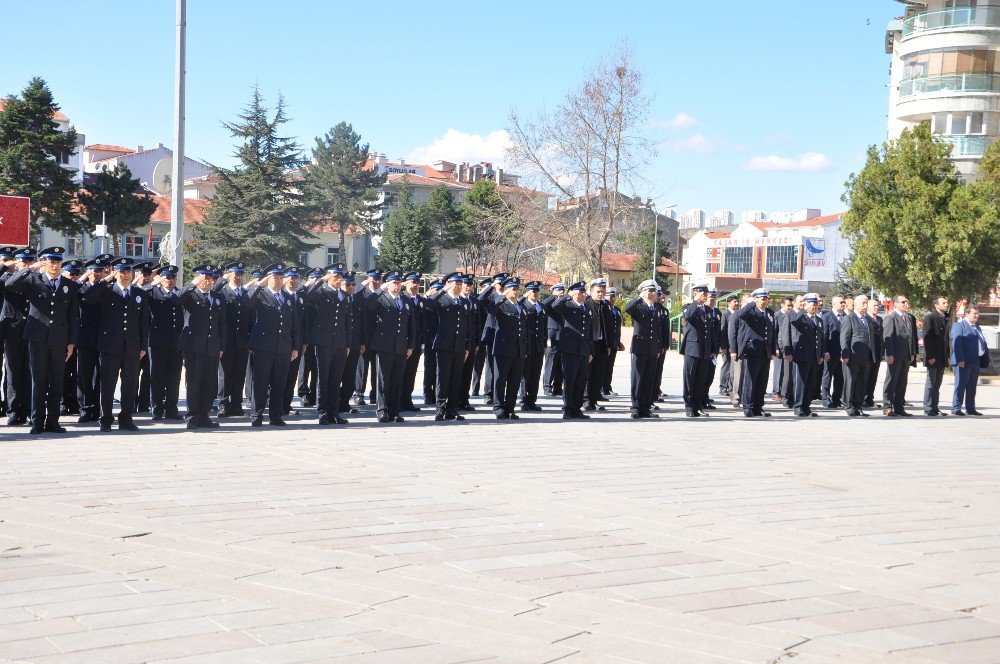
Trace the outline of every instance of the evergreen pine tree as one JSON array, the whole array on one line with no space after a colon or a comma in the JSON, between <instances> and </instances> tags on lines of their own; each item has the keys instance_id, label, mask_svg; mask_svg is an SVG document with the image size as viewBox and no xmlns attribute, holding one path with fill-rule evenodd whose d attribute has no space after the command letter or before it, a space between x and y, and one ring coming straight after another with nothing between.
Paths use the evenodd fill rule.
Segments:
<instances>
[{"instance_id":1,"label":"evergreen pine tree","mask_svg":"<svg viewBox=\"0 0 1000 664\"><path fill-rule=\"evenodd\" d=\"M39 233L42 219L46 226L54 230L74 234L83 230L84 224L72 206L79 186L73 180L74 172L61 166L77 151L77 134L71 126L67 132L60 132L53 115L60 108L54 101L52 93L43 79L34 77L23 90L20 97L7 96L0 112L0 194L31 197L31 224L34 234Z\"/></svg>"},{"instance_id":2,"label":"evergreen pine tree","mask_svg":"<svg viewBox=\"0 0 1000 664\"><path fill-rule=\"evenodd\" d=\"M433 231L424 205L415 205L412 200L412 187L409 183L408 178L404 177L396 197L397 203L390 212L384 226L377 259L377 264L380 269L416 270L424 273L434 268Z\"/></svg>"},{"instance_id":3,"label":"evergreen pine tree","mask_svg":"<svg viewBox=\"0 0 1000 664\"><path fill-rule=\"evenodd\" d=\"M242 259L252 265L263 265L276 261L297 262L301 253L316 245L306 240L313 237L307 227L310 218L301 202L302 197L290 179L290 171L301 165L301 151L293 139L282 135L280 129L288 121L283 98L279 97L274 113L271 118L259 91L255 86L249 105L238 116L239 122L223 124L241 142L235 154L239 163L232 169L216 167L221 181L203 224L195 230L194 261L220 264L228 260Z\"/></svg>"},{"instance_id":4,"label":"evergreen pine tree","mask_svg":"<svg viewBox=\"0 0 1000 664\"><path fill-rule=\"evenodd\" d=\"M347 122L340 122L325 135L316 138L311 161L304 169L302 188L305 204L318 223L333 222L339 226L341 257L345 256L345 236L347 227L351 225L359 226L372 235L378 234L379 224L371 218L379 208L378 191L386 181L386 175L364 168L369 156L369 144L361 144L361 138Z\"/></svg>"},{"instance_id":5,"label":"evergreen pine tree","mask_svg":"<svg viewBox=\"0 0 1000 664\"><path fill-rule=\"evenodd\" d=\"M152 215L156 210L157 204L145 191L140 181L132 176L130 169L125 164L118 164L112 171L100 171L79 193L79 201L91 225L103 219L107 226L109 235L115 239L114 252L118 251L117 242L119 237L148 224Z\"/></svg>"}]
</instances>

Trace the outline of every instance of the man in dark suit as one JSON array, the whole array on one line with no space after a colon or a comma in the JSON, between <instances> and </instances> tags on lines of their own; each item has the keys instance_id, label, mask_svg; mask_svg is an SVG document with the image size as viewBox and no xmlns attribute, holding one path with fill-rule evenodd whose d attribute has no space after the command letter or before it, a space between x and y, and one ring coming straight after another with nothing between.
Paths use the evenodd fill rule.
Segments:
<instances>
[{"instance_id":1,"label":"man in dark suit","mask_svg":"<svg viewBox=\"0 0 1000 664\"><path fill-rule=\"evenodd\" d=\"M975 405L977 383L980 371L990 366L990 355L986 340L978 324L980 311L977 306L967 306L964 318L958 320L951 328L951 362L955 372L955 387L952 408L952 414L956 416L972 415L981 416ZM963 404L966 410L962 412Z\"/></svg>"},{"instance_id":2,"label":"man in dark suit","mask_svg":"<svg viewBox=\"0 0 1000 664\"><path fill-rule=\"evenodd\" d=\"M518 390L523 376L524 362L527 356L527 320L524 308L518 301L520 290L520 280L515 277L507 277L500 284L500 297L487 299L487 310L495 322L491 354L494 364L492 372L493 384L490 392L493 396L493 412L498 420L515 420L519 418L514 412Z\"/></svg>"},{"instance_id":3,"label":"man in dark suit","mask_svg":"<svg viewBox=\"0 0 1000 664\"><path fill-rule=\"evenodd\" d=\"M543 394L557 396L562 394L562 371L561 358L558 348L558 336L561 325L551 317L547 317L547 326L548 343L543 376ZM565 284L558 283L553 286L551 295L542 302L543 308L565 293Z\"/></svg>"},{"instance_id":4,"label":"man in dark suit","mask_svg":"<svg viewBox=\"0 0 1000 664\"><path fill-rule=\"evenodd\" d=\"M32 386L31 413L31 434L52 433L65 433L65 429L59 425L60 403L62 397L66 363L72 354L78 325L78 284L61 275L64 249L60 247L50 247L40 252L38 261L21 269L6 281L5 288L7 295L17 293L29 302L29 313L24 327L23 338L27 342Z\"/></svg>"},{"instance_id":5,"label":"man in dark suit","mask_svg":"<svg viewBox=\"0 0 1000 664\"><path fill-rule=\"evenodd\" d=\"M179 390L184 357L179 344L185 325L185 311L178 299L176 286L177 266L165 265L159 267L149 292L150 327L149 348L151 383L152 420L182 419L178 409ZM190 394L187 402L190 409Z\"/></svg>"},{"instance_id":6,"label":"man in dark suit","mask_svg":"<svg viewBox=\"0 0 1000 664\"><path fill-rule=\"evenodd\" d=\"M720 346L721 360L719 392L721 396L731 397L733 393L734 383L733 361L730 355L729 340L729 326L733 315L739 307L739 299L735 296L730 296L727 301L727 309L722 313L720 321Z\"/></svg>"},{"instance_id":7,"label":"man in dark suit","mask_svg":"<svg viewBox=\"0 0 1000 664\"><path fill-rule=\"evenodd\" d=\"M687 417L700 417L704 406L705 383L707 379L708 366L713 357L713 345L711 337L713 333L713 319L706 304L709 288L703 284L692 287L692 302L685 306L682 313L683 335L679 348L684 358L684 372L683 395Z\"/></svg>"},{"instance_id":8,"label":"man in dark suit","mask_svg":"<svg viewBox=\"0 0 1000 664\"><path fill-rule=\"evenodd\" d=\"M792 331L790 321L792 316L805 309L804 294L798 294L792 298L792 303L780 325L777 326L778 344L779 350L791 344ZM777 360L775 364L784 364L781 374L780 393L782 403L786 408L794 409L795 393L795 380L796 372L794 366L790 363Z\"/></svg>"},{"instance_id":9,"label":"man in dark suit","mask_svg":"<svg viewBox=\"0 0 1000 664\"><path fill-rule=\"evenodd\" d=\"M545 305L546 313L560 324L558 346L562 361L563 387L563 419L590 419L582 411L590 364L593 358L595 329L594 315L586 300L587 296L585 282L576 282L569 287L570 294L561 296Z\"/></svg>"},{"instance_id":10,"label":"man in dark suit","mask_svg":"<svg viewBox=\"0 0 1000 664\"><path fill-rule=\"evenodd\" d=\"M927 374L925 382L923 405L925 414L929 416L946 415L939 408L939 398L941 385L950 354L950 321L948 316L949 302L946 297L937 297L934 302L933 309L925 314L923 322L924 360Z\"/></svg>"},{"instance_id":11,"label":"man in dark suit","mask_svg":"<svg viewBox=\"0 0 1000 664\"><path fill-rule=\"evenodd\" d=\"M64 376L60 415L80 415L80 406L78 393L76 345L74 350L64 365ZM78 299L79 301L79 286L83 271L84 262L78 259L63 260L62 267L62 275L78 285ZM0 343L0 349L2 349L2 343ZM76 337L79 338L79 332Z\"/></svg>"},{"instance_id":12,"label":"man in dark suit","mask_svg":"<svg viewBox=\"0 0 1000 664\"><path fill-rule=\"evenodd\" d=\"M341 288L346 297L349 304L348 312L351 320L348 345L350 352L346 357L340 389L340 395L339 414L347 413L356 414L361 411L350 404L351 399L354 394L357 377L358 366L366 349L364 344L365 332L365 320L364 299L357 293L356 272L345 272Z\"/></svg>"},{"instance_id":13,"label":"man in dark suit","mask_svg":"<svg viewBox=\"0 0 1000 664\"><path fill-rule=\"evenodd\" d=\"M610 306L611 322L608 332L608 339L609 355L606 368L602 391L604 397L618 396L612 386L614 367L618 352L625 350L621 340L621 332L623 325L623 318L621 310L616 306L617 290L610 286L607 290L607 301Z\"/></svg>"},{"instance_id":14,"label":"man in dark suit","mask_svg":"<svg viewBox=\"0 0 1000 664\"><path fill-rule=\"evenodd\" d=\"M586 396L586 411L605 411L604 407L597 403L604 398L602 392L613 342L610 329L613 325L612 307L606 299L607 283L605 279L599 278L592 281L590 285L590 298L588 302L594 313L594 341L593 360L590 367Z\"/></svg>"},{"instance_id":15,"label":"man in dark suit","mask_svg":"<svg viewBox=\"0 0 1000 664\"><path fill-rule=\"evenodd\" d=\"M223 278L217 281L214 289L225 305L226 329L225 346L220 362L222 388L220 392L219 417L239 416L244 414L243 403L243 394L246 383L249 354L248 346L252 321L252 312L249 302L249 290L244 285L246 266L242 261L235 261L224 266Z\"/></svg>"},{"instance_id":16,"label":"man in dark suit","mask_svg":"<svg viewBox=\"0 0 1000 664\"><path fill-rule=\"evenodd\" d=\"M548 318L538 297L541 286L540 281L530 281L525 286L526 295L520 301L525 310L527 318L527 352L521 389L521 411L542 411L541 407L537 405L537 400L547 343L547 332Z\"/></svg>"},{"instance_id":17,"label":"man in dark suit","mask_svg":"<svg viewBox=\"0 0 1000 664\"><path fill-rule=\"evenodd\" d=\"M872 324L871 328L872 332L871 337L873 361L869 371L864 404L864 408L876 408L874 394L877 386L878 376L884 353L884 342L883 338L884 326L883 320L879 315L880 305L878 299L873 298L868 300L866 311L869 320Z\"/></svg>"},{"instance_id":18,"label":"man in dark suit","mask_svg":"<svg viewBox=\"0 0 1000 664\"><path fill-rule=\"evenodd\" d=\"M818 312L819 296L815 293L808 293L803 300L803 307L789 314L788 319L789 331L783 351L786 362L791 361L794 365L795 378L792 383L794 387L793 408L795 415L802 417L817 417L811 407L823 364L829 360L830 356L826 349L823 322Z\"/></svg>"},{"instance_id":19,"label":"man in dark suit","mask_svg":"<svg viewBox=\"0 0 1000 664\"><path fill-rule=\"evenodd\" d=\"M460 272L454 272L445 276L443 287L429 294L425 299L425 306L436 315L437 321L435 334L430 344L435 359L436 409L435 421L465 420L458 410L468 395L463 389L466 362L474 352L476 339L470 306L462 296L465 276Z\"/></svg>"},{"instance_id":20,"label":"man in dark suit","mask_svg":"<svg viewBox=\"0 0 1000 664\"><path fill-rule=\"evenodd\" d=\"M845 377L849 369L837 361L825 363L821 388L821 395L825 408L840 408L843 404L842 399ZM844 296L834 295L831 301L831 309L822 312L822 317L825 324L827 348L833 358L839 358L843 355L840 343L841 324L847 315Z\"/></svg>"},{"instance_id":21,"label":"man in dark suit","mask_svg":"<svg viewBox=\"0 0 1000 664\"><path fill-rule=\"evenodd\" d=\"M370 344L375 325L375 315L373 311L362 308L363 320L361 328L364 332L361 342L363 349L357 365L354 387L353 402L355 406L366 405L364 394L368 377L371 376L371 387L368 401L374 403L376 391L375 353ZM367 278L362 286L358 288L355 296L363 302L374 294L378 293L383 283L383 272L377 269L367 270Z\"/></svg>"},{"instance_id":22,"label":"man in dark suit","mask_svg":"<svg viewBox=\"0 0 1000 664\"><path fill-rule=\"evenodd\" d=\"M367 297L365 301L365 309L374 313L374 330L370 336L371 349L376 353L377 387L377 413L379 422L403 422L400 412L400 401L402 389L402 382L406 361L412 353L416 337L415 322L412 303L402 292L402 275L394 270L385 275L385 282L379 291Z\"/></svg>"},{"instance_id":23,"label":"man in dark suit","mask_svg":"<svg viewBox=\"0 0 1000 664\"><path fill-rule=\"evenodd\" d=\"M783 332L787 332L786 324L788 315L792 312L794 298L786 296L782 300L780 307L774 314L775 328L777 336L779 349L782 345L782 338ZM776 361L771 368L772 370L772 384L771 393L773 401L782 401L784 396L782 389L784 384L785 378L789 372L786 372L785 362Z\"/></svg>"},{"instance_id":24,"label":"man in dark suit","mask_svg":"<svg viewBox=\"0 0 1000 664\"><path fill-rule=\"evenodd\" d=\"M248 344L251 353L253 402L251 420L251 427L261 427L265 405L268 410L269 424L276 426L285 426L284 415L284 390L291 360L298 357L301 334L292 297L284 288L285 266L279 262L264 268L263 283L252 282L248 304L255 317Z\"/></svg>"},{"instance_id":25,"label":"man in dark suit","mask_svg":"<svg viewBox=\"0 0 1000 664\"><path fill-rule=\"evenodd\" d=\"M915 321L909 314L910 305L907 296L897 295L895 299L895 311L886 316L883 333L884 351L887 367L887 372L883 387L883 411L886 416L912 417L905 409L905 396L910 366L916 361L918 349Z\"/></svg>"},{"instance_id":26,"label":"man in dark suit","mask_svg":"<svg viewBox=\"0 0 1000 664\"><path fill-rule=\"evenodd\" d=\"M115 418L113 413L115 388L120 383L120 410L117 418L119 430L139 431L133 420L135 406L140 359L147 354L149 329L148 293L133 284L133 260L128 258L119 258L112 263L112 273L99 281L82 296L85 302L101 304L101 323L98 347L100 354L100 415L101 431L110 432Z\"/></svg>"},{"instance_id":27,"label":"man in dark suit","mask_svg":"<svg viewBox=\"0 0 1000 664\"><path fill-rule=\"evenodd\" d=\"M769 417L770 413L763 410L767 385L769 362L776 354L777 344L773 313L768 307L770 298L768 289L758 289L752 293L753 300L733 315L738 323L735 327L730 322L730 350L735 359L740 359L744 365L744 372L741 401L745 417Z\"/></svg>"},{"instance_id":28,"label":"man in dark suit","mask_svg":"<svg viewBox=\"0 0 1000 664\"><path fill-rule=\"evenodd\" d=\"M847 414L852 417L867 416L864 410L864 401L869 371L873 361L872 339L875 332L874 327L866 315L868 296L860 295L854 299L854 311L845 315L840 321L840 352L841 362L845 371L844 380L844 403Z\"/></svg>"},{"instance_id":29,"label":"man in dark suit","mask_svg":"<svg viewBox=\"0 0 1000 664\"><path fill-rule=\"evenodd\" d=\"M177 295L178 304L185 309L185 325L180 335L179 348L184 354L187 405L190 416L187 426L189 430L218 428L218 424L212 421L209 416L212 404L218 391L219 360L226 346L225 304L220 296L213 288L221 274L212 265L201 265L194 268L195 275L191 283Z\"/></svg>"},{"instance_id":30,"label":"man in dark suit","mask_svg":"<svg viewBox=\"0 0 1000 664\"><path fill-rule=\"evenodd\" d=\"M639 285L639 296L629 303L624 311L632 318L633 332L630 350L631 356L631 403L630 410L632 419L653 418L659 417L652 410L655 386L655 377L657 360L663 349L661 310L657 307L656 282L648 279Z\"/></svg>"},{"instance_id":31,"label":"man in dark suit","mask_svg":"<svg viewBox=\"0 0 1000 664\"><path fill-rule=\"evenodd\" d=\"M317 413L320 425L347 424L347 420L340 416L342 376L350 350L352 318L350 297L341 289L345 265L339 263L326 266L324 278L316 280L303 291L303 299L313 312L308 318L309 324L304 341L315 349L317 372Z\"/></svg>"},{"instance_id":32,"label":"man in dark suit","mask_svg":"<svg viewBox=\"0 0 1000 664\"><path fill-rule=\"evenodd\" d=\"M440 279L435 279L429 283L424 299L421 343L423 347L424 364L423 381L423 387L424 405L436 406L436 352L433 348L433 340L437 333L438 319L437 312L427 307L426 299L430 294L439 292L445 287L445 283Z\"/></svg>"},{"instance_id":33,"label":"man in dark suit","mask_svg":"<svg viewBox=\"0 0 1000 664\"><path fill-rule=\"evenodd\" d=\"M297 379L297 386L296 390L300 400L300 407L315 407L317 400L317 361L315 345L307 342L302 353ZM300 289L303 295L304 309L302 329L304 336L312 325L312 317L315 313L315 309L304 297L305 290L310 286L324 279L325 273L324 268L315 268L308 273L306 281Z\"/></svg>"},{"instance_id":34,"label":"man in dark suit","mask_svg":"<svg viewBox=\"0 0 1000 664\"><path fill-rule=\"evenodd\" d=\"M478 305L473 292L475 285L475 279L469 275L464 275L462 291L460 298L467 310L470 318L470 333L473 338L473 350L465 361L463 369L463 383L462 398L459 410L472 411L476 409L470 404L471 388L476 366L482 350L480 339L482 332L482 322ZM476 391L478 394L478 384Z\"/></svg>"},{"instance_id":35,"label":"man in dark suit","mask_svg":"<svg viewBox=\"0 0 1000 664\"><path fill-rule=\"evenodd\" d=\"M36 261L36 251L34 247L23 247L15 251L13 260L8 259L4 263L6 272L0 276L0 287L3 291L3 307L0 316L0 328L3 334L5 374L6 378L8 426L21 426L27 424L31 405L31 379L28 344L24 337L30 306L27 298L19 293L6 290L6 284L16 272L28 267Z\"/></svg>"},{"instance_id":36,"label":"man in dark suit","mask_svg":"<svg viewBox=\"0 0 1000 664\"><path fill-rule=\"evenodd\" d=\"M403 296L409 299L412 305L412 312L415 334L413 351L407 359L404 370L400 403L400 410L408 412L419 412L420 408L413 402L413 394L416 384L416 376L423 350L425 315L424 297L419 293L422 276L420 272L409 272L404 275L403 284ZM425 360L425 373L427 364Z\"/></svg>"},{"instance_id":37,"label":"man in dark suit","mask_svg":"<svg viewBox=\"0 0 1000 664\"><path fill-rule=\"evenodd\" d=\"M100 381L98 344L101 324L101 304L96 302L87 302L84 297L85 293L111 272L110 265L114 258L111 254L101 254L85 264L86 273L81 279L79 284L80 314L76 348L78 399L80 403L81 414L77 422L82 423L97 421L100 416Z\"/></svg>"}]
</instances>

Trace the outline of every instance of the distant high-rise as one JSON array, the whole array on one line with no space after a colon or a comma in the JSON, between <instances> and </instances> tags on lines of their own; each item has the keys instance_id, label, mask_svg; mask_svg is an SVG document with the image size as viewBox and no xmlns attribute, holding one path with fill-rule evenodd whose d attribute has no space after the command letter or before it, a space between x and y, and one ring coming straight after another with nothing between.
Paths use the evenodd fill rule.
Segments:
<instances>
[{"instance_id":1,"label":"distant high-rise","mask_svg":"<svg viewBox=\"0 0 1000 664\"><path fill-rule=\"evenodd\" d=\"M765 211L761 210L747 210L741 213L741 223L762 222L767 221L767 215Z\"/></svg>"},{"instance_id":2,"label":"distant high-rise","mask_svg":"<svg viewBox=\"0 0 1000 664\"><path fill-rule=\"evenodd\" d=\"M904 129L928 122L934 134L953 146L952 157L958 171L965 177L975 177L986 148L1000 136L1000 7L992 0L897 0L905 5L905 15L889 23L885 43L886 53L891 54L888 135L890 139L898 138Z\"/></svg>"},{"instance_id":3,"label":"distant high-rise","mask_svg":"<svg viewBox=\"0 0 1000 664\"><path fill-rule=\"evenodd\" d=\"M716 227L733 225L735 216L733 210L723 209L718 209L707 222L706 227Z\"/></svg>"}]
</instances>

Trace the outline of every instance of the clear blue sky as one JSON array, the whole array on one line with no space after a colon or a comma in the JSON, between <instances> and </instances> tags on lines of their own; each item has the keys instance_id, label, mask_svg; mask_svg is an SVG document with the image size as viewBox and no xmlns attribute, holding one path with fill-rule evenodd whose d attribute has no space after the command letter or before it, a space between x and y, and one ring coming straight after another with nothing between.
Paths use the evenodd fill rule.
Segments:
<instances>
[{"instance_id":1,"label":"clear blue sky","mask_svg":"<svg viewBox=\"0 0 1000 664\"><path fill-rule=\"evenodd\" d=\"M886 23L903 8L893 0L843 0L833 3L799 0L692 2L620 0L616 3L556 0L491 2L398 2L189 0L187 154L214 163L229 165L234 144L220 123L234 118L256 83L271 102L282 92L292 119L289 131L305 146L342 119L352 123L374 149L394 157L470 159L479 151L496 160L501 142L494 132L504 129L511 106L528 111L557 101L599 58L627 38L653 92L649 135L661 146L649 169L650 194L662 204L676 202L681 213L691 207L778 210L819 207L827 214L840 210L844 179L862 166L867 145L885 140L889 59L882 48ZM0 94L18 92L32 75L46 78L63 110L90 142L145 146L172 141L174 4L171 0L63 2L5 2L0 12L8 29L0 46Z\"/></svg>"}]
</instances>

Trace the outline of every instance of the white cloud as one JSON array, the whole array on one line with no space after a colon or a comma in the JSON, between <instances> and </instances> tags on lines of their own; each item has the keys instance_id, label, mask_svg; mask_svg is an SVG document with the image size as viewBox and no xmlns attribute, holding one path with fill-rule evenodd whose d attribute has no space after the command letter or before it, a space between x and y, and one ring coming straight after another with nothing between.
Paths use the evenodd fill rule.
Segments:
<instances>
[{"instance_id":1,"label":"white cloud","mask_svg":"<svg viewBox=\"0 0 1000 664\"><path fill-rule=\"evenodd\" d=\"M495 130L486 135L470 134L454 129L448 129L445 134L426 145L415 148L406 155L407 163L429 164L437 160L445 160L458 163L487 161L496 164L504 163L507 149L512 145L512 139L506 130Z\"/></svg>"},{"instance_id":2,"label":"white cloud","mask_svg":"<svg viewBox=\"0 0 1000 664\"><path fill-rule=\"evenodd\" d=\"M666 141L660 144L661 148L668 151L691 152L702 154L710 154L727 146L726 142L720 139L710 138L706 137L699 132L690 137Z\"/></svg>"},{"instance_id":3,"label":"white cloud","mask_svg":"<svg viewBox=\"0 0 1000 664\"><path fill-rule=\"evenodd\" d=\"M824 154L817 152L807 152L795 157L783 157L775 155L753 157L742 167L746 170L755 171L769 171L773 172L796 171L813 172L827 170L833 166L833 161Z\"/></svg>"},{"instance_id":4,"label":"white cloud","mask_svg":"<svg viewBox=\"0 0 1000 664\"><path fill-rule=\"evenodd\" d=\"M659 127L668 129L672 131L678 131L693 128L699 124L697 120L689 114L682 111L677 113L674 117L668 120L654 120L650 121L650 125L654 127Z\"/></svg>"}]
</instances>

